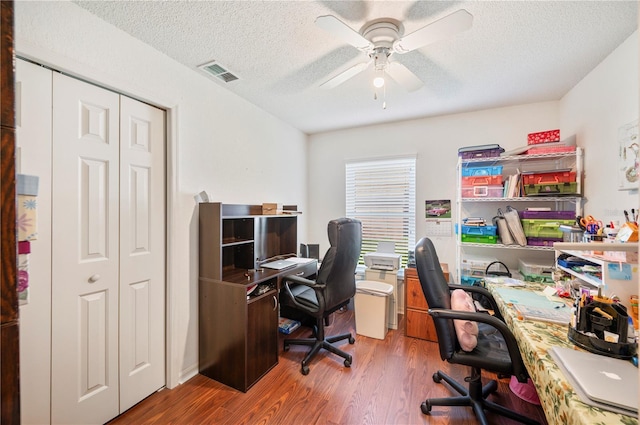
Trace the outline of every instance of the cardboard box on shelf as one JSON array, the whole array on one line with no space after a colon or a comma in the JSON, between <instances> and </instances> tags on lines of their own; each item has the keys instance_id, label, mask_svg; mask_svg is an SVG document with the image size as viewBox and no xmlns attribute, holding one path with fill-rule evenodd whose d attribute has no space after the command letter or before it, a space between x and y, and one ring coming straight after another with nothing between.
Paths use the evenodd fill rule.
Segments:
<instances>
[{"instance_id":1,"label":"cardboard box on shelf","mask_svg":"<svg viewBox=\"0 0 640 425\"><path fill-rule=\"evenodd\" d=\"M269 215L282 214L283 210L283 206L282 204L274 203L263 203L262 206L262 214L265 215Z\"/></svg>"}]
</instances>

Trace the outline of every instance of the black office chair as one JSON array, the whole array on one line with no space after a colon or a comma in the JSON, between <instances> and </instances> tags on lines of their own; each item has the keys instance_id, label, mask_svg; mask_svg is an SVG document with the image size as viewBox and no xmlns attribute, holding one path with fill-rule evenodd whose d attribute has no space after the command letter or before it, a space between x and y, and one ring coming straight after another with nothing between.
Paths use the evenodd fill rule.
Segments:
<instances>
[{"instance_id":1,"label":"black office chair","mask_svg":"<svg viewBox=\"0 0 640 425\"><path fill-rule=\"evenodd\" d=\"M438 341L441 359L453 364L468 365L472 374L464 380L468 382L468 389L441 371L437 371L433 376L434 382L439 383L442 379L461 395L455 397L426 399L421 405L421 409L424 414L429 414L433 406L471 406L480 424L488 424L484 410L488 410L526 424L539 424L537 422L486 399L492 393L497 389L497 382L493 380L483 387L481 379L481 370L491 371L503 376L513 375L522 383L527 382L528 376L515 338L500 316L494 298L485 288L479 287L448 284L443 274L433 243L427 238L423 238L417 243L415 253L417 270L422 289L430 309L429 314L433 317ZM455 289L463 289L468 292L482 294L488 299L497 317L481 312L451 310L451 292ZM478 322L479 331L477 345L471 352L461 350L455 329L453 318Z\"/></svg>"},{"instance_id":2,"label":"black office chair","mask_svg":"<svg viewBox=\"0 0 640 425\"><path fill-rule=\"evenodd\" d=\"M290 345L306 345L312 347L301 363L301 373L306 376L309 372L309 362L321 349L325 349L344 358L344 366L350 367L353 356L331 345L338 341L347 339L351 345L356 341L350 333L325 338L325 322L332 313L347 305L356 292L355 279L355 272L360 254L362 233L361 222L355 219L341 218L333 220L328 223L328 236L330 247L324 257L320 267L315 281L296 276L287 276L284 280L284 287L281 293L281 304L301 311L314 318L316 322L314 332L316 338L298 339L284 339L284 351L288 351Z\"/></svg>"}]
</instances>

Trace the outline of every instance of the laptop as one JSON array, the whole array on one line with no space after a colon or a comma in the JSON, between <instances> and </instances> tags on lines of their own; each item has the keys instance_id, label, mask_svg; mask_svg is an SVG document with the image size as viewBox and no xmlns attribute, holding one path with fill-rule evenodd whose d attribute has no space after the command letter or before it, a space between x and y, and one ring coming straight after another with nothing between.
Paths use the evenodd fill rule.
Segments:
<instances>
[{"instance_id":1,"label":"laptop","mask_svg":"<svg viewBox=\"0 0 640 425\"><path fill-rule=\"evenodd\" d=\"M277 261L273 261L261 264L261 267L266 268L277 270L281 270L292 267L296 266L297 264L296 262L288 260L275 260Z\"/></svg>"},{"instance_id":2,"label":"laptop","mask_svg":"<svg viewBox=\"0 0 640 425\"><path fill-rule=\"evenodd\" d=\"M638 408L638 370L630 361L618 359L612 357L561 347L552 347L550 353L560 368L574 386L577 394L582 398L584 403L593 404L583 398L586 397L596 405L608 409L612 406L619 409L614 411L625 414L637 416Z\"/></svg>"}]
</instances>

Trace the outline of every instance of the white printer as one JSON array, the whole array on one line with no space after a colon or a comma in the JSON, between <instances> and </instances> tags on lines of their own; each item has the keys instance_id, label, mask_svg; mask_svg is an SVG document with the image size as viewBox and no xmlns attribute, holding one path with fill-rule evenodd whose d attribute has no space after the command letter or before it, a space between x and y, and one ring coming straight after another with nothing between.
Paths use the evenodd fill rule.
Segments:
<instances>
[{"instance_id":1,"label":"white printer","mask_svg":"<svg viewBox=\"0 0 640 425\"><path fill-rule=\"evenodd\" d=\"M400 262L401 256L398 254L383 253L379 252L375 252L373 253L368 253L364 255L365 266L372 269L381 270L398 270L400 266Z\"/></svg>"},{"instance_id":2,"label":"white printer","mask_svg":"<svg viewBox=\"0 0 640 425\"><path fill-rule=\"evenodd\" d=\"M372 253L368 253L364 255L365 266L371 269L382 270L398 270L400 267L400 262L401 256L394 253L395 249L395 242L379 242L378 244L377 251Z\"/></svg>"}]
</instances>

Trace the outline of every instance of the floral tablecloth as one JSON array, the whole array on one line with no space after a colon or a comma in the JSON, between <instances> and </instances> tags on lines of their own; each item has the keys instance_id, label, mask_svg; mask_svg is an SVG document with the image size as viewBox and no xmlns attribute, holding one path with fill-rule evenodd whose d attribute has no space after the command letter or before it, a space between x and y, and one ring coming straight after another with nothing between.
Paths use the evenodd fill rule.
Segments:
<instances>
[{"instance_id":1,"label":"floral tablecloth","mask_svg":"<svg viewBox=\"0 0 640 425\"><path fill-rule=\"evenodd\" d=\"M488 283L487 288L494 296L507 325L512 331L519 345L525 365L536 388L549 425L580 424L596 425L605 424L638 425L638 418L608 411L583 403L552 358L548 350L553 346L576 347L567 337L568 325L561 325L539 321L529 320L519 320L515 309L502 299L499 292L495 290L497 285ZM521 290L540 291L545 287L539 284L531 284Z\"/></svg>"}]
</instances>

